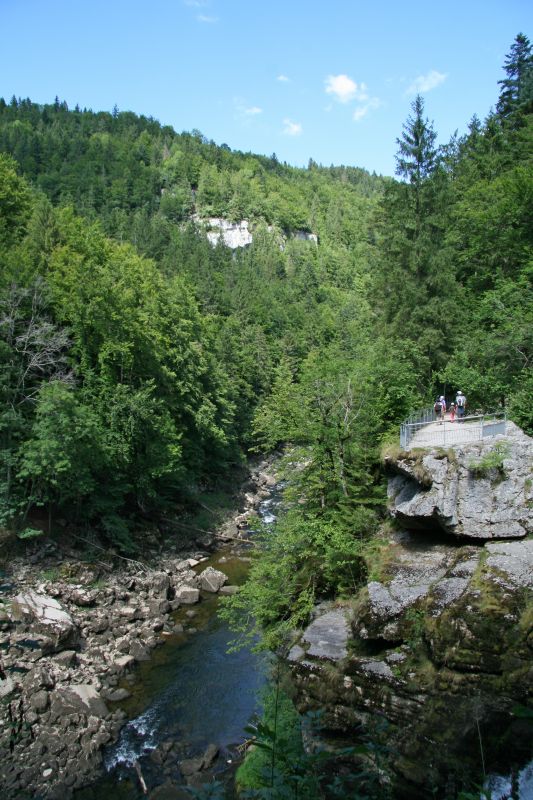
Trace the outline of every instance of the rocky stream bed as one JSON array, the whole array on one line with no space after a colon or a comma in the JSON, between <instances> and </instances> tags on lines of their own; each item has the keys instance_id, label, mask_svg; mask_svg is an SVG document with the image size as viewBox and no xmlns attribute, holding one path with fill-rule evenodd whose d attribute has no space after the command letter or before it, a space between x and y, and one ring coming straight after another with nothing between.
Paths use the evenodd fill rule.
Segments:
<instances>
[{"instance_id":1,"label":"rocky stream bed","mask_svg":"<svg viewBox=\"0 0 533 800\"><path fill-rule=\"evenodd\" d=\"M318 604L306 629L295 631L287 662L297 706L301 712L321 710L321 742L332 748L364 740L388 756L383 786L397 800L454 798L465 783L491 786L495 800L533 797L531 704L533 691L533 441L510 423L506 436L454 448L401 452L388 457L390 514L394 522L383 526L368 562L368 581L351 597L331 599ZM245 573L246 557L238 538L247 536L248 517L262 503L267 522L269 497L275 483L271 470L255 469L240 512L223 531L232 543L221 551L213 539L200 538L189 551L166 550L151 560L149 568L132 562L112 569L86 564L48 543L27 559L14 562L4 580L0 644L0 776L6 800L23 797L92 800L143 797L143 781L152 800L186 797L183 786L196 787L221 774L234 759L238 732L252 711L262 669L257 662L232 662L226 654L228 637L215 623L213 600L220 594L233 592ZM168 666L180 663L178 684L168 680ZM50 568L58 571L53 579L42 578ZM189 714L187 726L175 723ZM102 780L104 766L113 771Z\"/></svg>"},{"instance_id":2,"label":"rocky stream bed","mask_svg":"<svg viewBox=\"0 0 533 800\"><path fill-rule=\"evenodd\" d=\"M66 800L101 778L105 766L129 771L126 797L143 796L144 777L138 759L150 753L149 788L172 780L176 798L179 782L194 786L208 781L229 759L217 740L212 741L207 709L198 708L198 716L204 716L207 741L199 754L200 737L191 753L192 742L187 739L152 738L141 728L137 743L127 743L128 718L141 715L148 702L142 684L173 653L187 652L187 644L214 615L213 597L237 591L237 586L228 583L228 575L243 580L247 558L239 539L245 537L249 518L266 499L265 513L268 519L268 499L275 481L266 463L252 471L239 513L230 518L215 538L203 535L186 551L179 552L174 545L143 563L132 560L109 564L86 564L70 549L49 541L35 545L25 557L11 562L3 579L0 610L0 782L3 798L59 798ZM240 715L232 708L233 717L239 720L228 735L237 738L255 706L255 693L263 679L261 670L251 664L246 667L254 679L250 697ZM98 790L85 790L87 797L120 796L105 781ZM213 659L212 652L191 655L198 684L202 679L199 661ZM192 690L190 685L172 687L173 694ZM227 636L219 646L226 652ZM116 775L112 781L120 781L125 774ZM126 739L120 742L121 731L126 731Z\"/></svg>"}]
</instances>

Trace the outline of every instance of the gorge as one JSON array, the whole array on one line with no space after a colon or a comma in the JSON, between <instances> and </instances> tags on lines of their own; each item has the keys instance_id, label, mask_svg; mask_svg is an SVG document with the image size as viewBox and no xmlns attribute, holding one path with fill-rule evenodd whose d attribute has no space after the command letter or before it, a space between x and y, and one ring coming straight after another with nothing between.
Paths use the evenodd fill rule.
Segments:
<instances>
[{"instance_id":1,"label":"gorge","mask_svg":"<svg viewBox=\"0 0 533 800\"><path fill-rule=\"evenodd\" d=\"M426 112L426 96L414 94L397 142L395 178L351 165L294 167L275 156L241 151L129 111L96 111L14 97L0 102L0 788L8 800L134 796L315 800L365 796L369 800L486 800L487 794L526 800L531 787L532 585L533 285L531 267L533 52L527 36L518 33L505 62L494 109L443 144ZM461 395L467 418L447 414L413 436L419 409ZM225 653L232 636L244 647L239 653ZM290 137L303 129L286 121Z\"/></svg>"}]
</instances>

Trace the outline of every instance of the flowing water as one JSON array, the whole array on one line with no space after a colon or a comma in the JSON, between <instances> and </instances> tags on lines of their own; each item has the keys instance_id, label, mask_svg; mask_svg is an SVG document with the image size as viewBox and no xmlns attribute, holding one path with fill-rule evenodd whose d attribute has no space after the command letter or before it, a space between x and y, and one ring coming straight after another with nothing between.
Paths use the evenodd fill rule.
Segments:
<instances>
[{"instance_id":1,"label":"flowing water","mask_svg":"<svg viewBox=\"0 0 533 800\"><path fill-rule=\"evenodd\" d=\"M259 693L266 680L267 656L254 653L248 647L228 653L234 635L216 613L219 597L212 595L204 598L198 606L180 609L174 616L176 622L183 624L185 632L170 636L162 647L153 652L151 660L140 665L136 671L134 685L127 685L132 697L118 704L130 718L124 726L116 743L107 749L104 756L106 775L92 786L76 793L77 800L133 800L144 797L133 764L138 761L147 784L152 788L166 777L177 783L182 782L177 762L163 774L153 752L164 743L174 743L181 759L202 754L208 744L213 743L220 747L220 754L214 769L222 775L236 759L238 746L245 738L244 729L259 708ZM210 565L223 571L229 578L229 584L238 585L246 579L250 563L246 551L240 544L237 549L228 545L202 564L200 570ZM266 526L273 523L281 495L280 487L259 506L259 514Z\"/></svg>"},{"instance_id":2,"label":"flowing water","mask_svg":"<svg viewBox=\"0 0 533 800\"><path fill-rule=\"evenodd\" d=\"M150 791L169 779L174 787L183 782L178 765L179 760L202 754L211 742L221 749L214 770L216 776L228 785L227 797L232 797L232 780L235 762L239 760L238 746L245 738L245 727L259 707L259 695L267 677L267 657L252 653L249 648L228 652L233 636L226 623L217 617L218 596L209 594L196 606L182 609L173 617L184 626L184 632L168 637L165 645L153 652L151 660L139 666L127 687L131 694L130 699L118 704L129 716L117 742L106 750L104 757L105 776L92 786L76 793L76 800L140 800L145 797L133 765L138 762ZM513 780L498 774L489 775L484 788L490 789L493 800L506 800L510 797L533 800L533 763L528 763ZM249 567L246 547L229 545L200 565L199 570L211 565L228 574L229 584L238 585L246 579ZM274 523L281 496L281 485L260 506L259 513L266 526ZM166 745L173 746L174 757L162 765L156 754ZM158 800L177 798L176 789L157 793Z\"/></svg>"}]
</instances>

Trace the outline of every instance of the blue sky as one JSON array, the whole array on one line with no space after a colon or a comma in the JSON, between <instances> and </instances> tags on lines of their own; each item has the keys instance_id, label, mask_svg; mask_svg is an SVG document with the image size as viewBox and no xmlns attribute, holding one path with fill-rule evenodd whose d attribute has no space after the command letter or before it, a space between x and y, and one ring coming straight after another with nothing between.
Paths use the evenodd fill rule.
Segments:
<instances>
[{"instance_id":1,"label":"blue sky","mask_svg":"<svg viewBox=\"0 0 533 800\"><path fill-rule=\"evenodd\" d=\"M348 164L393 175L396 143L416 91L423 93L428 117L433 120L441 142L447 141L454 131L464 132L474 112L483 119L496 100L505 56L519 31L533 38L533 4L528 0L450 0L446 2L386 0L284 0L7 0L0 0L0 96L28 97L37 102L52 102L56 94L70 105L102 110L133 110L172 125L177 131L199 129L207 137L236 149L268 154L297 165L306 165L310 157L323 164Z\"/></svg>"}]
</instances>

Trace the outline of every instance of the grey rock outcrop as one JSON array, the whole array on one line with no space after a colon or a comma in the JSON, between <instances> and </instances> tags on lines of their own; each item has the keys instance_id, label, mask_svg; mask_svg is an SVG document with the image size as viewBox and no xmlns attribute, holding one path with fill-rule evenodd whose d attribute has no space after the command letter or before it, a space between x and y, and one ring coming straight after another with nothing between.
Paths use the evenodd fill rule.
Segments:
<instances>
[{"instance_id":1,"label":"grey rock outcrop","mask_svg":"<svg viewBox=\"0 0 533 800\"><path fill-rule=\"evenodd\" d=\"M32 590L16 595L12 602L12 615L15 620L29 622L34 630L42 633L53 638L58 649L75 645L78 638L78 629L72 617L61 605L57 600L44 594L40 594Z\"/></svg>"},{"instance_id":2,"label":"grey rock outcrop","mask_svg":"<svg viewBox=\"0 0 533 800\"><path fill-rule=\"evenodd\" d=\"M429 530L439 529L456 537L475 539L511 539L522 538L533 531L532 482L533 440L509 421L507 435L468 444L449 450L410 451L387 461L388 466L398 474L389 483L389 498L392 514L405 528Z\"/></svg>"},{"instance_id":3,"label":"grey rock outcrop","mask_svg":"<svg viewBox=\"0 0 533 800\"><path fill-rule=\"evenodd\" d=\"M252 244L254 235L254 224L245 219L234 221L221 217L215 217L203 218L196 214L191 218L200 228L205 230L208 241L214 248L219 242L232 249L246 247ZM302 241L310 242L316 246L318 245L318 236L314 233L304 230L295 230L285 235L279 229L269 225L265 231L274 236L280 249L284 251L287 238Z\"/></svg>"},{"instance_id":4,"label":"grey rock outcrop","mask_svg":"<svg viewBox=\"0 0 533 800\"><path fill-rule=\"evenodd\" d=\"M207 232L207 238L211 245L215 246L221 241L229 248L234 249L252 244L253 238L249 230L249 224L247 220L242 220L239 222L232 222L223 218L209 218L206 222L209 228Z\"/></svg>"},{"instance_id":5,"label":"grey rock outcrop","mask_svg":"<svg viewBox=\"0 0 533 800\"><path fill-rule=\"evenodd\" d=\"M404 528L384 526L368 563L373 577L352 599L350 611L323 605L316 607L313 621L296 637L287 658L296 688L297 704L300 712L322 710L322 728L351 736L354 730L371 726L378 713L391 723L389 746L395 754L394 772L404 796L425 797L425 786L447 786L451 776L460 781L467 762L471 771L479 767L467 748L478 735L478 724L483 731L497 730L503 714L507 714L507 735L514 737L512 706L528 703L533 682L533 538L526 536L532 531L531 474L532 440L509 422L508 435L446 451L421 450L402 454L387 463L396 474L388 481L392 515Z\"/></svg>"},{"instance_id":6,"label":"grey rock outcrop","mask_svg":"<svg viewBox=\"0 0 533 800\"><path fill-rule=\"evenodd\" d=\"M305 656L336 662L346 657L347 653L347 641L350 634L350 628L345 610L340 608L324 611L321 610L318 615L305 630L302 636L302 643L308 645L305 650Z\"/></svg>"},{"instance_id":7,"label":"grey rock outcrop","mask_svg":"<svg viewBox=\"0 0 533 800\"><path fill-rule=\"evenodd\" d=\"M176 601L182 604L194 604L198 602L200 598L200 594L199 589L193 587L187 586L181 586L176 592Z\"/></svg>"},{"instance_id":8,"label":"grey rock outcrop","mask_svg":"<svg viewBox=\"0 0 533 800\"><path fill-rule=\"evenodd\" d=\"M109 712L104 700L94 686L87 684L78 684L58 689L52 694L51 701L51 712L52 718L57 718L68 714L81 713L98 717L106 717Z\"/></svg>"},{"instance_id":9,"label":"grey rock outcrop","mask_svg":"<svg viewBox=\"0 0 533 800\"><path fill-rule=\"evenodd\" d=\"M301 230L296 230L293 234L293 238L300 241L309 241L318 246L318 237L316 234Z\"/></svg>"},{"instance_id":10,"label":"grey rock outcrop","mask_svg":"<svg viewBox=\"0 0 533 800\"><path fill-rule=\"evenodd\" d=\"M497 570L503 579L507 578L507 581L511 586L533 588L533 540L519 542L507 542L487 543L486 550L489 554L486 561L487 568Z\"/></svg>"},{"instance_id":11,"label":"grey rock outcrop","mask_svg":"<svg viewBox=\"0 0 533 800\"><path fill-rule=\"evenodd\" d=\"M199 576L199 583L202 590L212 593L218 592L227 581L228 579L224 573L211 567L208 567L202 571Z\"/></svg>"}]
</instances>

